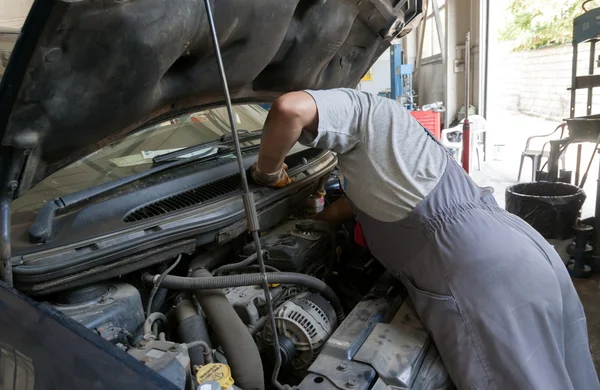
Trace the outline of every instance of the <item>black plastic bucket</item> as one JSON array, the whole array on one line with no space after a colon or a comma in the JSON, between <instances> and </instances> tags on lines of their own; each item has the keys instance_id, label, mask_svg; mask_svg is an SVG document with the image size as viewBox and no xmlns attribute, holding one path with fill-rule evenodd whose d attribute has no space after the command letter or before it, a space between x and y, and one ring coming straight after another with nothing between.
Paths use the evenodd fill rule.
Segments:
<instances>
[{"instance_id":1,"label":"black plastic bucket","mask_svg":"<svg viewBox=\"0 0 600 390\"><path fill-rule=\"evenodd\" d=\"M506 210L524 219L545 238L554 238L565 239L572 236L572 229L577 219L580 209L586 198L584 191L579 187L566 183L541 181L537 182L516 184L506 189Z\"/></svg>"}]
</instances>

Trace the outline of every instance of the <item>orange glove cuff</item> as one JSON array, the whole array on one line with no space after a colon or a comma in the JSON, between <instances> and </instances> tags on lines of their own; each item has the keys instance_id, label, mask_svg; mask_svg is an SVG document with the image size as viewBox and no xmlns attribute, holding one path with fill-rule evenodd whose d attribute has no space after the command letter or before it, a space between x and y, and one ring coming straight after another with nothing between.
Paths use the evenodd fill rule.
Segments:
<instances>
[{"instance_id":1,"label":"orange glove cuff","mask_svg":"<svg viewBox=\"0 0 600 390\"><path fill-rule=\"evenodd\" d=\"M257 166L257 164L254 164L251 169L252 178L255 182L259 184L277 188L283 187L293 182L293 179L288 176L285 170L285 166L278 171L271 173L266 173L260 170Z\"/></svg>"}]
</instances>

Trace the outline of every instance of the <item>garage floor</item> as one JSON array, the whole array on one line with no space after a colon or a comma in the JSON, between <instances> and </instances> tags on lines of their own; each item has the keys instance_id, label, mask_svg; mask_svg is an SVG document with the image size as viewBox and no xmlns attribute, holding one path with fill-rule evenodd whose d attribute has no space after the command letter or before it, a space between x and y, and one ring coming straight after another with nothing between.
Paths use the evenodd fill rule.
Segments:
<instances>
[{"instance_id":1,"label":"garage floor","mask_svg":"<svg viewBox=\"0 0 600 390\"><path fill-rule=\"evenodd\" d=\"M583 303L587 318L588 330L590 343L590 347L596 368L597 372L600 373L600 275L594 275L591 279L583 280L579 279L574 281L575 286Z\"/></svg>"},{"instance_id":2,"label":"garage floor","mask_svg":"<svg viewBox=\"0 0 600 390\"><path fill-rule=\"evenodd\" d=\"M576 289L583 304L587 319L588 331L591 352L594 360L597 371L600 377L600 274L595 274L591 279L572 279ZM569 260L569 256L566 252L566 248L571 240L562 241L548 240L555 247L565 263Z\"/></svg>"},{"instance_id":3,"label":"garage floor","mask_svg":"<svg viewBox=\"0 0 600 390\"><path fill-rule=\"evenodd\" d=\"M600 274L595 274L589 279L572 279L580 299L583 305L587 319L588 329L588 334L590 341L590 347L598 375L600 376ZM561 256L565 263L569 260L569 256L566 250L570 240L562 241L552 240L548 240L554 247Z\"/></svg>"}]
</instances>

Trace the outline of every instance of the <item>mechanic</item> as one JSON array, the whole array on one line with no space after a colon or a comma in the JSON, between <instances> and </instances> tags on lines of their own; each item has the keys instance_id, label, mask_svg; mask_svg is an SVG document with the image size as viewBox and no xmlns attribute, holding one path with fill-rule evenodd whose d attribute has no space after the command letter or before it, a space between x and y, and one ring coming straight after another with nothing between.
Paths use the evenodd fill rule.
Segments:
<instances>
[{"instance_id":1,"label":"mechanic","mask_svg":"<svg viewBox=\"0 0 600 390\"><path fill-rule=\"evenodd\" d=\"M361 225L370 251L391 272L403 282L423 323L431 334L453 382L460 389L571 389L592 390L600 387L589 349L586 322L582 306L564 264L554 249L526 222L500 208L490 192L477 186L437 140L428 132L396 101L349 89L293 92L282 95L273 103L264 127L258 160L250 171L256 183L280 188L293 182L285 171L284 158L296 142L337 153L348 201L339 200L320 216L326 220L338 222L354 214Z\"/></svg>"}]
</instances>

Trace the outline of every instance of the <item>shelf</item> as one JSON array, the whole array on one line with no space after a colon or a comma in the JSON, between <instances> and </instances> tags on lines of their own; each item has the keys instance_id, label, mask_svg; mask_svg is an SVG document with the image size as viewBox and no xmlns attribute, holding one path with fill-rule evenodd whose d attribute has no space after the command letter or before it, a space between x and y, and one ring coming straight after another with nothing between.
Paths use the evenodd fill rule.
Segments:
<instances>
[{"instance_id":1,"label":"shelf","mask_svg":"<svg viewBox=\"0 0 600 390\"><path fill-rule=\"evenodd\" d=\"M597 87L600 87L600 74L598 75L590 75L580 76L576 77L575 89L585 89ZM572 91L572 88L567 89Z\"/></svg>"}]
</instances>

